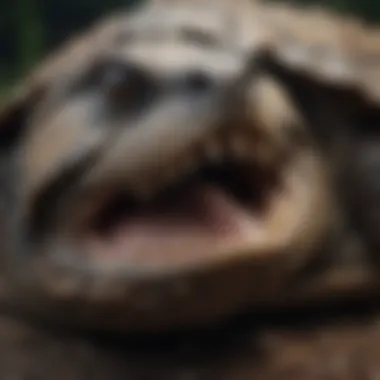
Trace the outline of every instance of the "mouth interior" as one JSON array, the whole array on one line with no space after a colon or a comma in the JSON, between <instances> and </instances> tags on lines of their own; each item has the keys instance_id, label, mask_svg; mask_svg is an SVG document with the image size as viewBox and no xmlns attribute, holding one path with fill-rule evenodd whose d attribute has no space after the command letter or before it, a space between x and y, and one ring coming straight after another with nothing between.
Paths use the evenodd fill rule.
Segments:
<instances>
[{"instance_id":1,"label":"mouth interior","mask_svg":"<svg viewBox=\"0 0 380 380\"><path fill-rule=\"evenodd\" d=\"M258 216L264 211L267 192L269 191L270 178L268 173L248 165L230 163L222 165L208 165L181 181L162 190L149 201L140 201L125 192L121 192L110 200L101 211L95 221L94 228L100 236L109 237L119 225L129 221L132 223L140 218L152 219L152 222L160 223L165 219L179 222L181 220L190 224L194 222L202 222L198 218L203 215L207 218L208 206L212 207L212 199L216 202L223 200ZM223 205L219 204L221 211L223 213Z\"/></svg>"},{"instance_id":2,"label":"mouth interior","mask_svg":"<svg viewBox=\"0 0 380 380\"><path fill-rule=\"evenodd\" d=\"M164 253L166 258L176 259L180 250L185 255L184 251L190 250L192 259L209 251L216 251L228 244L239 243L250 239L253 231L260 229L268 209L271 195L276 187L276 176L268 170L264 170L251 163L234 162L233 161L213 165L207 164L200 168L196 172L181 179L160 191L147 201L142 201L122 190L106 201L92 221L91 230L96 239L92 239L98 253L104 256L104 252L108 252L108 257L119 257L127 254L129 259L154 261L155 252Z\"/></svg>"}]
</instances>

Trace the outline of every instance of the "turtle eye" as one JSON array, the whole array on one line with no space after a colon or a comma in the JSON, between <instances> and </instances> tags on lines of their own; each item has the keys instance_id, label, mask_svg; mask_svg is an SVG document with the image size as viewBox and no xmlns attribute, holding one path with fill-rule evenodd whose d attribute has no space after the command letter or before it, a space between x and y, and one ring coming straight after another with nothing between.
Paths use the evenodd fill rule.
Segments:
<instances>
[{"instance_id":1,"label":"turtle eye","mask_svg":"<svg viewBox=\"0 0 380 380\"><path fill-rule=\"evenodd\" d=\"M153 78L143 69L129 62L114 60L108 60L97 63L90 71L87 77L86 83L86 87L98 90L106 102L108 106L122 111L133 112L141 110L151 102L157 93L157 87Z\"/></svg>"}]
</instances>

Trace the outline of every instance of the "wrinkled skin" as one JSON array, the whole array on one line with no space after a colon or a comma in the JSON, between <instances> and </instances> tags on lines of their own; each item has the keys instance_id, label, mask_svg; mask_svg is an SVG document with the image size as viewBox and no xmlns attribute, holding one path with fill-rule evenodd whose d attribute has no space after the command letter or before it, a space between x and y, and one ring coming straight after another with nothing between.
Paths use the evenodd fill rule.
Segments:
<instances>
[{"instance_id":1,"label":"wrinkled skin","mask_svg":"<svg viewBox=\"0 0 380 380\"><path fill-rule=\"evenodd\" d=\"M377 64L379 32L352 21L316 11L305 11L247 2L195 2L160 0L132 14L121 13L95 26L42 65L0 114L2 227L1 306L0 341L3 346L0 362L1 378L72 379L327 379L376 378L379 372L378 313L373 306L379 294L378 263L380 193L377 176L379 166L377 122L380 114Z\"/></svg>"}]
</instances>

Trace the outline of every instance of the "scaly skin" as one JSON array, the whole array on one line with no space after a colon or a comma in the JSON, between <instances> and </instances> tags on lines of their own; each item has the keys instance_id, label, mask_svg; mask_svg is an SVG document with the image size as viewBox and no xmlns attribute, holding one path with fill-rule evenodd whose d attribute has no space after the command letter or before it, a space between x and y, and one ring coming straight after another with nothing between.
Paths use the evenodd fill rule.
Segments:
<instances>
[{"instance_id":1,"label":"scaly skin","mask_svg":"<svg viewBox=\"0 0 380 380\"><path fill-rule=\"evenodd\" d=\"M246 1L185 1L158 0L133 14L119 13L98 24L57 52L37 69L0 114L2 154L0 167L3 235L0 302L2 306L0 375L6 379L28 376L38 379L227 379L370 379L378 377L378 312L367 307L379 298L378 260L380 196L376 176L380 165L376 127L380 112L378 77L379 31L352 20L318 10L305 10ZM210 233L201 221L176 241L172 238L185 230L172 225L170 237L155 236L136 226L134 234L122 223L114 228L115 241L104 239L91 224L119 191L127 191L141 204L157 198L159 191L186 179L194 161L197 168L223 156L246 162L249 182L262 185L266 206L262 214L253 215L219 206L222 232ZM356 301L364 315L342 305ZM210 205L218 196L201 188ZM244 315L243 321L229 323L230 318ZM147 205L149 219L159 218ZM184 214L192 213L183 202Z\"/></svg>"}]
</instances>

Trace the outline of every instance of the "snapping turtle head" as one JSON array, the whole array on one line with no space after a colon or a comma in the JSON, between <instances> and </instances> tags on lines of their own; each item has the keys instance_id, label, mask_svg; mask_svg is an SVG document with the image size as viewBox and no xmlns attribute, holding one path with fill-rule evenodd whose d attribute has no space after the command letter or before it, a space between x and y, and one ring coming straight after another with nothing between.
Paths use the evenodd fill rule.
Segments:
<instances>
[{"instance_id":1,"label":"snapping turtle head","mask_svg":"<svg viewBox=\"0 0 380 380\"><path fill-rule=\"evenodd\" d=\"M259 66L254 44L263 36L251 33L248 41L244 13L221 7L217 10L200 3L190 6L152 5L132 14L119 14L98 25L56 55L33 76L25 91L4 110L1 116L4 182L3 243L3 277L7 284L4 299L10 306L64 322L120 331L161 329L210 321L241 311L253 304L276 299L291 276L322 248L335 217L330 172L320 148L289 94L276 78Z\"/></svg>"}]
</instances>

